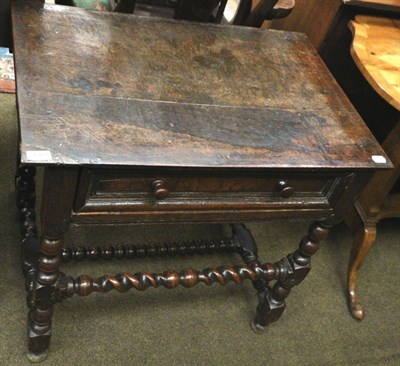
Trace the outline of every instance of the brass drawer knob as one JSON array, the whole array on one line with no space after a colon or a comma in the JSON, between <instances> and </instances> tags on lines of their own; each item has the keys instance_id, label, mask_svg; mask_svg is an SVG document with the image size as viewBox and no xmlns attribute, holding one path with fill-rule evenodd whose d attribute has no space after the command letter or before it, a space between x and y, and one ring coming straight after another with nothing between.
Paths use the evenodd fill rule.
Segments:
<instances>
[{"instance_id":1,"label":"brass drawer knob","mask_svg":"<svg viewBox=\"0 0 400 366\"><path fill-rule=\"evenodd\" d=\"M286 181L282 181L284 180L280 181L279 181L277 186L281 197L284 198L288 198L292 196L294 192L294 188Z\"/></svg>"},{"instance_id":2,"label":"brass drawer knob","mask_svg":"<svg viewBox=\"0 0 400 366\"><path fill-rule=\"evenodd\" d=\"M155 195L157 199L163 199L167 198L169 194L169 190L165 187L165 181L161 179L157 180L156 180L152 183L152 187Z\"/></svg>"}]
</instances>

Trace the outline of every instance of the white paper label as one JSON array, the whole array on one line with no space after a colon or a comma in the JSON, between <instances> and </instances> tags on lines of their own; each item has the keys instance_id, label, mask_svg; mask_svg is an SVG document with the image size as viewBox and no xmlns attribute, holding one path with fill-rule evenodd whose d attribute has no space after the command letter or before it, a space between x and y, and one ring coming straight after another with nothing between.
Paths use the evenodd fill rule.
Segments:
<instances>
[{"instance_id":1,"label":"white paper label","mask_svg":"<svg viewBox=\"0 0 400 366\"><path fill-rule=\"evenodd\" d=\"M43 151L26 151L26 159L30 161L39 161L43 162L50 161L52 160L52 156L50 151L45 150Z\"/></svg>"},{"instance_id":2,"label":"white paper label","mask_svg":"<svg viewBox=\"0 0 400 366\"><path fill-rule=\"evenodd\" d=\"M386 162L386 158L384 156L378 155L372 155L372 159L375 163L380 164L385 164Z\"/></svg>"}]
</instances>

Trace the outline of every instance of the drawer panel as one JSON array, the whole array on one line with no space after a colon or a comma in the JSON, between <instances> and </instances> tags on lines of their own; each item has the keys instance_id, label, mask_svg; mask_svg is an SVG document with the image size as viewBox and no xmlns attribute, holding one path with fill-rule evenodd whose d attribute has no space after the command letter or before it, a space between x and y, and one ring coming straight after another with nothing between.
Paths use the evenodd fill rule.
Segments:
<instances>
[{"instance_id":1,"label":"drawer panel","mask_svg":"<svg viewBox=\"0 0 400 366\"><path fill-rule=\"evenodd\" d=\"M286 208L295 209L326 209L330 208L328 197L338 181L337 176L317 174L292 174L280 172L265 173L233 172L170 171L128 170L123 169L116 171L105 169L99 170L85 170L81 174L77 198L75 204L75 213L96 212L136 212L145 211L147 215L171 211L199 211L248 210L282 210Z\"/></svg>"},{"instance_id":2,"label":"drawer panel","mask_svg":"<svg viewBox=\"0 0 400 366\"><path fill-rule=\"evenodd\" d=\"M226 193L249 192L279 192L279 182L285 181L290 186L298 193L313 192L322 192L326 183L326 179L308 178L296 178L286 179L283 177L257 177L246 178L238 177L217 177L213 176L201 177L170 176L163 174L146 177L129 177L93 176L93 180L90 193L92 196L105 197L136 197L143 195L153 198L154 194L153 182L162 181L164 186L169 192L170 197L177 193Z\"/></svg>"}]
</instances>

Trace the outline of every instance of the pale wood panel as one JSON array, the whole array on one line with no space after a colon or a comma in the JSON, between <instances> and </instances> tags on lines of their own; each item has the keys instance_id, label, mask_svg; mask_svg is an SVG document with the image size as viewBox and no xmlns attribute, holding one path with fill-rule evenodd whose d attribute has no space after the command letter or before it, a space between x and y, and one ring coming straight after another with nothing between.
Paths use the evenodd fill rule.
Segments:
<instances>
[{"instance_id":1,"label":"pale wood panel","mask_svg":"<svg viewBox=\"0 0 400 366\"><path fill-rule=\"evenodd\" d=\"M384 18L365 16L357 16L354 21L350 22L349 26L353 34L354 38L351 48L351 53L354 60L358 67L375 91L394 107L400 110L400 21Z\"/></svg>"},{"instance_id":2,"label":"pale wood panel","mask_svg":"<svg viewBox=\"0 0 400 366\"><path fill-rule=\"evenodd\" d=\"M350 5L353 5L363 7L368 7L376 9L386 10L393 11L400 11L400 0L343 0L343 3Z\"/></svg>"}]
</instances>

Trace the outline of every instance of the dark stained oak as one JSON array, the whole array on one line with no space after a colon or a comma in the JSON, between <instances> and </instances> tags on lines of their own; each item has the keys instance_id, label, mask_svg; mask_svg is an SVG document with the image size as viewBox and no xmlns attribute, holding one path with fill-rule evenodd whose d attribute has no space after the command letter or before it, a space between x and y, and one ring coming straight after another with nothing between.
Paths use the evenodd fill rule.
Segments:
<instances>
[{"instance_id":1,"label":"dark stained oak","mask_svg":"<svg viewBox=\"0 0 400 366\"><path fill-rule=\"evenodd\" d=\"M332 225L340 221L351 208L355 197L375 170L391 168L391 163L331 76L304 35L243 27L210 25L140 17L125 14L93 12L64 6L44 5L39 2L15 0L12 12L20 133L20 167L16 178L23 247L23 263L29 304L28 345L30 361L39 361L45 358L50 345L54 304L74 295L86 296L95 292L142 290L152 287L192 287L201 282L206 284L251 281L257 292L259 303L252 328L258 332L282 316L289 291L306 277L311 267L311 259ZM162 223L230 223L233 236L214 241L170 242L158 245L97 247L90 244L69 248L63 242L63 236L70 226L84 224L139 224ZM60 264L71 260L140 258L145 256L208 253L227 250L237 251L245 264L216 266L200 270L190 269L149 274L144 272L129 273L122 271L116 275L70 277L60 271ZM297 250L275 263L261 262L254 239L242 221L312 220L308 234L301 240ZM45 166L39 235L35 219L35 166Z\"/></svg>"},{"instance_id":2,"label":"dark stained oak","mask_svg":"<svg viewBox=\"0 0 400 366\"><path fill-rule=\"evenodd\" d=\"M44 163L26 156L28 151L47 150L51 155L46 164L156 166L300 168L373 168L377 166L371 159L371 155L384 154L379 147L370 143L370 133L334 81L305 37L299 34L181 22L110 13L89 12L81 9L51 5L37 6L34 2L20 11L21 0L14 5L13 27L16 61L19 110L21 129L21 162L26 163ZM67 43L69 52L63 52Z\"/></svg>"}]
</instances>

